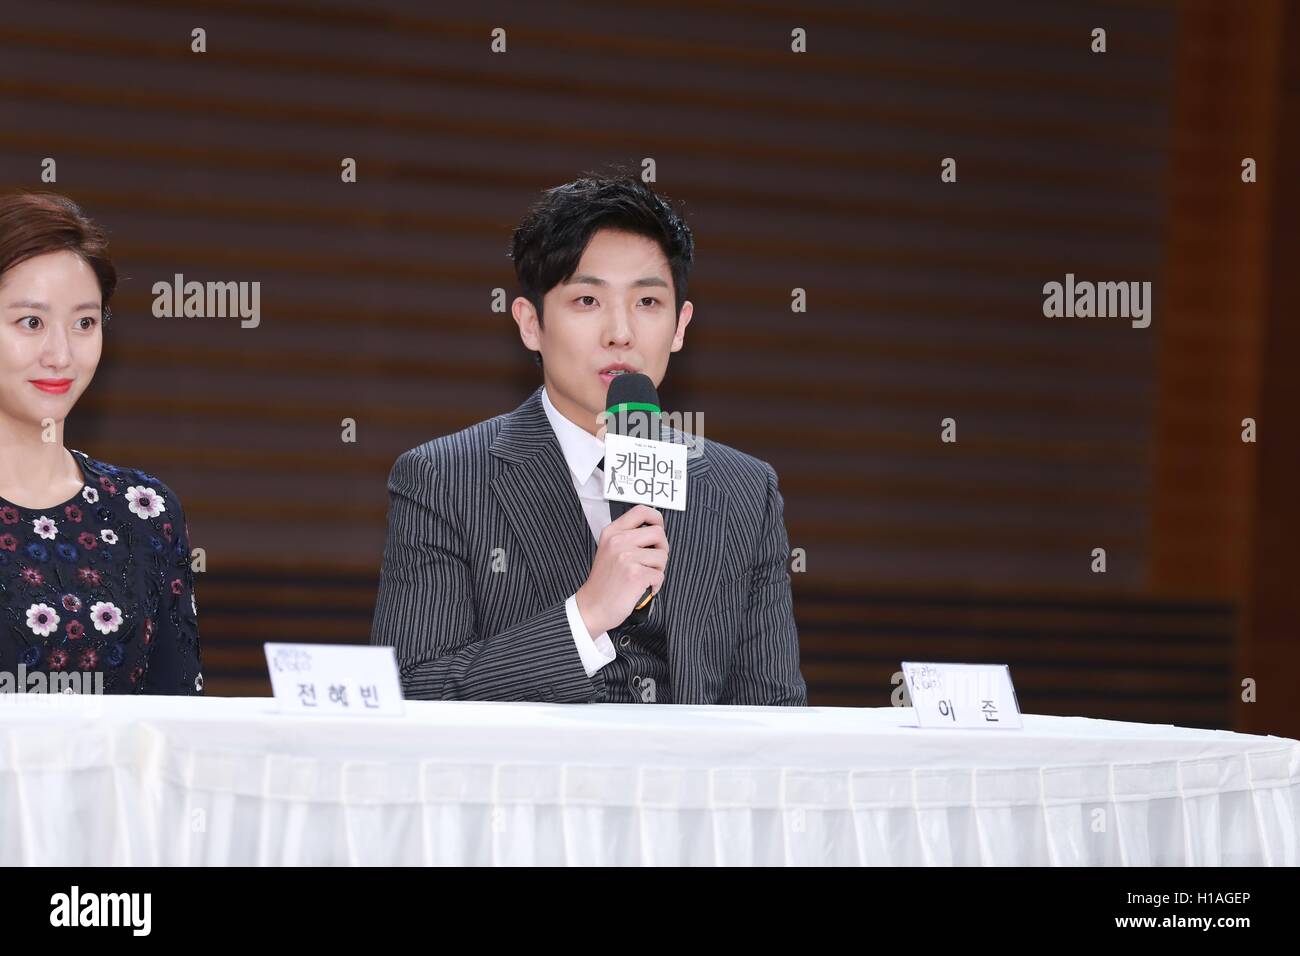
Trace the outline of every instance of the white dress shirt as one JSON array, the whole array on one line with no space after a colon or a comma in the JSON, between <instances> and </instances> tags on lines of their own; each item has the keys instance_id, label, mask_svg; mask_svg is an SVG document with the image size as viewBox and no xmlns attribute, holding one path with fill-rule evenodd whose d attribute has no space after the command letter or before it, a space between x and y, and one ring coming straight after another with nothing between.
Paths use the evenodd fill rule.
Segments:
<instances>
[{"instance_id":1,"label":"white dress shirt","mask_svg":"<svg viewBox=\"0 0 1300 956\"><path fill-rule=\"evenodd\" d=\"M611 522L609 505L603 494L603 471L597 466L605 454L604 443L560 413L551 402L543 386L542 402L546 415L557 438L571 474L572 480L593 536L598 542L600 534ZM591 677L602 667L614 660L616 651L607 631L592 638L578 610L575 594L567 599L565 607L571 630L587 676Z\"/></svg>"}]
</instances>

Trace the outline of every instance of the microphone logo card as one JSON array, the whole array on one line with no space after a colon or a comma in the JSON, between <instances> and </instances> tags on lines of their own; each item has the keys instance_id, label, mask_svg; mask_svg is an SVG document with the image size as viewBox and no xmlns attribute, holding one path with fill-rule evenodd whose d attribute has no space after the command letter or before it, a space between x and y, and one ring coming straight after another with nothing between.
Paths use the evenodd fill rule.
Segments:
<instances>
[{"instance_id":1,"label":"microphone logo card","mask_svg":"<svg viewBox=\"0 0 1300 956\"><path fill-rule=\"evenodd\" d=\"M606 499L685 511L688 449L685 444L634 437L607 432L605 436L605 479L604 494Z\"/></svg>"}]
</instances>

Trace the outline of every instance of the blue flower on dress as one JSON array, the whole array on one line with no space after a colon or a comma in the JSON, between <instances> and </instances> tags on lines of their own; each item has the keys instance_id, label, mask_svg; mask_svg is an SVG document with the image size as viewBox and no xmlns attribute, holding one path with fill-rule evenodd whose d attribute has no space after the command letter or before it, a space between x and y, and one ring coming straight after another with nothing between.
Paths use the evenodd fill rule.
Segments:
<instances>
[{"instance_id":1,"label":"blue flower on dress","mask_svg":"<svg viewBox=\"0 0 1300 956\"><path fill-rule=\"evenodd\" d=\"M41 657L41 649L36 646L29 646L23 654L22 662L27 667L34 667L39 664Z\"/></svg>"},{"instance_id":2,"label":"blue flower on dress","mask_svg":"<svg viewBox=\"0 0 1300 956\"><path fill-rule=\"evenodd\" d=\"M31 542L26 547L26 553L33 561L43 562L47 561L49 556L48 552L44 546L37 542Z\"/></svg>"},{"instance_id":3,"label":"blue flower on dress","mask_svg":"<svg viewBox=\"0 0 1300 956\"><path fill-rule=\"evenodd\" d=\"M149 539L150 545L155 552L161 552L163 549L163 543L159 537L151 535Z\"/></svg>"},{"instance_id":4,"label":"blue flower on dress","mask_svg":"<svg viewBox=\"0 0 1300 956\"><path fill-rule=\"evenodd\" d=\"M71 562L76 560L78 556L78 552L75 546L67 543L60 543L56 546L60 558L65 561Z\"/></svg>"},{"instance_id":5,"label":"blue flower on dress","mask_svg":"<svg viewBox=\"0 0 1300 956\"><path fill-rule=\"evenodd\" d=\"M123 647L120 643L111 647L106 654L106 659L109 665L116 668L122 664L125 656Z\"/></svg>"}]
</instances>

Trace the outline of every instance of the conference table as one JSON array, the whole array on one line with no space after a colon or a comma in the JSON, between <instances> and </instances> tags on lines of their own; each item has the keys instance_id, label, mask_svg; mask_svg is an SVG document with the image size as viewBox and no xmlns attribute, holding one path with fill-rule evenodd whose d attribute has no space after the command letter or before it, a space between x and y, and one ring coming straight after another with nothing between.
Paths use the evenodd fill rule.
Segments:
<instances>
[{"instance_id":1,"label":"conference table","mask_svg":"<svg viewBox=\"0 0 1300 956\"><path fill-rule=\"evenodd\" d=\"M1105 865L1297 865L1300 861L1300 742L1286 738L1072 717L1026 715L1020 730L921 729L911 708L765 707L408 701L401 717L348 718L281 714L271 698L180 698L18 694L0 702L0 865Z\"/></svg>"}]
</instances>

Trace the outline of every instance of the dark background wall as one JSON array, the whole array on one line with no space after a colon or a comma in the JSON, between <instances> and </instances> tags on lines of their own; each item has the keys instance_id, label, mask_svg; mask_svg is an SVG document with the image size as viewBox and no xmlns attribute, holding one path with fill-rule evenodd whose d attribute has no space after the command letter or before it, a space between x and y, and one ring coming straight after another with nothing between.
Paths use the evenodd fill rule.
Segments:
<instances>
[{"instance_id":1,"label":"dark background wall","mask_svg":"<svg viewBox=\"0 0 1300 956\"><path fill-rule=\"evenodd\" d=\"M536 193L608 162L655 161L656 188L684 203L696 236L695 318L661 388L667 407L703 414L705 434L771 461L780 474L792 547L805 549L807 568L792 579L812 704L886 706L900 659L1009 662L1024 710L1296 734L1295 480L1294 307L1297 81L1281 54L1300 14L1285 3L821 3L793 8L736 2L434 4L227 0L203 4L122 2L5 4L0 29L0 185L61 190L106 224L123 279L96 382L68 421L68 445L157 474L180 494L209 568L196 582L209 694L266 694L263 641L366 641L385 531L387 470L401 450L515 407L541 381L508 316L491 311L493 288L515 291L506 249L513 226ZM1145 330L1119 318L1044 318L1042 286L1069 273L1092 281L1152 281L1155 318ZM235 318L154 318L152 285L179 272L192 281L260 281L262 325L245 330ZM1241 442L1241 418L1258 419L1260 442ZM1258 160L1259 182L1241 182L1242 158ZM958 182L940 182L942 158L957 159ZM358 182L341 182L342 158L357 159ZM793 28L806 29L808 53L790 52ZM807 290L808 312L790 312L793 288ZM1090 52L1093 28L1107 30L1107 53ZM57 160L57 182L39 181L44 157ZM1258 681L1257 703L1239 700L1244 678ZM957 420L957 443L939 441L945 417ZM358 442L341 442L342 419L356 419ZM191 52L193 28L206 29L207 53ZM507 52L489 49L495 27L506 30ZM1107 572L1091 571L1096 547L1107 549Z\"/></svg>"}]
</instances>

